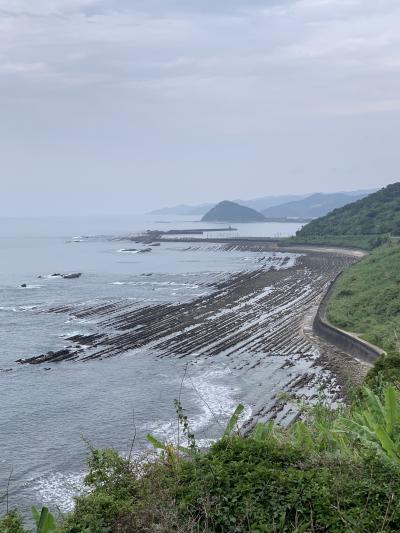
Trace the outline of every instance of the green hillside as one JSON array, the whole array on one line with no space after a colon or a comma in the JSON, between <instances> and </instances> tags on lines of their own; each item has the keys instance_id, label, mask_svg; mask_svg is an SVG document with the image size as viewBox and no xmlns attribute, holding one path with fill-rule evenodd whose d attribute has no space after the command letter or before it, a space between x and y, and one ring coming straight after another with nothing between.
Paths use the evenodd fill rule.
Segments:
<instances>
[{"instance_id":1,"label":"green hillside","mask_svg":"<svg viewBox=\"0 0 400 533\"><path fill-rule=\"evenodd\" d=\"M328 306L327 315L330 322L339 327L359 334L368 341L378 345L388 351L393 351L397 352L400 345L400 244L391 244L376 249L369 255L346 271L337 282Z\"/></svg>"},{"instance_id":2,"label":"green hillside","mask_svg":"<svg viewBox=\"0 0 400 533\"><path fill-rule=\"evenodd\" d=\"M362 236L362 241L367 237L373 240L376 236L389 235L400 235L400 182L390 185L362 199L335 210L322 217L311 222L298 231L296 237L296 241L319 242L329 243L330 237L337 236L349 237L356 236Z\"/></svg>"}]
</instances>

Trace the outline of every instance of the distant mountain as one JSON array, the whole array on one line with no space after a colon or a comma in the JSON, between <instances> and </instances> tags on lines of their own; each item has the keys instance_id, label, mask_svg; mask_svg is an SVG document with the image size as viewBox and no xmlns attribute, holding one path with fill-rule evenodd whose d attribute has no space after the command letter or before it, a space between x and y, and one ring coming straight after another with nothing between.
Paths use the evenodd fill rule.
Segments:
<instances>
[{"instance_id":1,"label":"distant mountain","mask_svg":"<svg viewBox=\"0 0 400 533\"><path fill-rule=\"evenodd\" d=\"M298 200L304 199L307 195L282 195L278 196L268 196L246 200L242 200L238 199L233 201L239 204L256 210L261 211L270 207L273 206Z\"/></svg>"},{"instance_id":2,"label":"distant mountain","mask_svg":"<svg viewBox=\"0 0 400 533\"><path fill-rule=\"evenodd\" d=\"M325 194L321 193L317 193L300 200L290 202L262 210L262 214L268 218L286 217L287 218L317 218L325 215L334 209L338 208L362 198L366 195L355 195L343 193L331 193Z\"/></svg>"},{"instance_id":3,"label":"distant mountain","mask_svg":"<svg viewBox=\"0 0 400 533\"><path fill-rule=\"evenodd\" d=\"M320 218L311 222L303 227L297 234L298 237L304 237L342 235L378 235L387 234L400 235L400 181L382 189L359 200L339 208Z\"/></svg>"},{"instance_id":4,"label":"distant mountain","mask_svg":"<svg viewBox=\"0 0 400 533\"><path fill-rule=\"evenodd\" d=\"M379 189L377 188L373 188L375 189L363 189L351 191L339 191L342 192L345 194L352 196L357 196L364 197L368 195L378 191Z\"/></svg>"},{"instance_id":5,"label":"distant mountain","mask_svg":"<svg viewBox=\"0 0 400 533\"><path fill-rule=\"evenodd\" d=\"M281 195L279 196L269 196L251 199L249 200L234 200L235 203L257 210L260 210L274 205L278 205L287 202L304 198L307 195ZM156 215L185 215L189 216L194 215L203 215L213 207L215 206L215 203L203 203L205 204L193 205L189 205L183 204L171 207L157 209L150 212L147 214Z\"/></svg>"},{"instance_id":6,"label":"distant mountain","mask_svg":"<svg viewBox=\"0 0 400 533\"><path fill-rule=\"evenodd\" d=\"M222 201L214 207L203 216L202 221L207 222L223 222L230 223L253 222L261 222L265 221L265 217L260 213L255 210L230 201Z\"/></svg>"},{"instance_id":7,"label":"distant mountain","mask_svg":"<svg viewBox=\"0 0 400 533\"><path fill-rule=\"evenodd\" d=\"M172 207L163 208L151 211L147 214L156 215L186 215L190 216L195 215L202 215L212 208L216 204L210 203L204 203L206 204L193 205L189 205L183 204Z\"/></svg>"},{"instance_id":8,"label":"distant mountain","mask_svg":"<svg viewBox=\"0 0 400 533\"><path fill-rule=\"evenodd\" d=\"M267 209L271 207L290 203L296 201L300 201L310 196L309 194L304 194L302 195L290 195L268 196L256 198L248 200L234 200L235 203L260 211ZM213 207L215 206L215 203L202 203L204 204L192 205L183 204L171 207L162 208L152 211L147 214L156 215L171 215L194 216L203 215ZM362 190L360 191L355 191L343 192L342 194L353 197L362 197L376 190ZM283 218L287 215L278 215L278 218ZM325 214L329 211L325 212L314 216L321 216L321 214ZM272 218L277 218L277 215L271 215ZM313 218L313 216L307 216L304 218ZM336 205L330 209L340 206ZM353 198L349 201L355 201Z\"/></svg>"}]
</instances>

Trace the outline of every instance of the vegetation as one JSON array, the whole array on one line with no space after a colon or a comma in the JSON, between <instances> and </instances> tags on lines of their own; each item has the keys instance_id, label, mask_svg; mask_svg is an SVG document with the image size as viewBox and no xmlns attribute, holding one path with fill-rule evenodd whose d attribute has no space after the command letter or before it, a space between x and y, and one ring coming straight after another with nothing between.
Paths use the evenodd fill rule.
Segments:
<instances>
[{"instance_id":1,"label":"vegetation","mask_svg":"<svg viewBox=\"0 0 400 533\"><path fill-rule=\"evenodd\" d=\"M399 351L400 343L400 244L392 243L379 248L343 273L336 284L327 308L327 317L330 322L340 328L348 330L356 333L366 340L381 347L385 350L394 353Z\"/></svg>"},{"instance_id":2,"label":"vegetation","mask_svg":"<svg viewBox=\"0 0 400 533\"><path fill-rule=\"evenodd\" d=\"M400 235L400 183L394 183L362 199L335 210L327 215L316 220L305 226L299 233L303 235L374 235L389 234Z\"/></svg>"},{"instance_id":3,"label":"vegetation","mask_svg":"<svg viewBox=\"0 0 400 533\"><path fill-rule=\"evenodd\" d=\"M56 523L46 509L40 513L33 511L39 533L167 532L313 532L317 531L342 532L400 531L400 397L397 387L385 386L382 398L365 387L350 406L334 411L321 402L314 407L302 406L303 419L284 430L272 422L257 425L251 435L245 438L237 431L237 422L243 406L238 407L229 422L222 438L206 452L201 452L196 445L188 420L181 406L176 404L183 437L189 446L179 448L150 437L157 448L162 448L161 455L151 462L139 462L124 458L112 450L90 450L89 471L85 481L91 491L77 498L74 511ZM19 515L13 510L0 521L0 532L26 533Z\"/></svg>"},{"instance_id":4,"label":"vegetation","mask_svg":"<svg viewBox=\"0 0 400 533\"><path fill-rule=\"evenodd\" d=\"M333 236L348 236L352 239L356 236L365 236L369 239L379 238L391 235L400 235L400 183L394 183L362 199L332 211L325 216L312 221L296 233L299 241L306 238L313 238L315 242L329 242Z\"/></svg>"},{"instance_id":5,"label":"vegetation","mask_svg":"<svg viewBox=\"0 0 400 533\"><path fill-rule=\"evenodd\" d=\"M375 364L367 376L367 383L377 391L384 383L390 382L400 384L400 243L396 241L376 249L372 253L343 273L336 283L327 308L327 318L331 323L340 328L356 333L362 338L384 349L386 353Z\"/></svg>"},{"instance_id":6,"label":"vegetation","mask_svg":"<svg viewBox=\"0 0 400 533\"><path fill-rule=\"evenodd\" d=\"M369 251L389 241L389 237L381 235L318 235L306 235L304 236L298 233L295 237L292 237L282 240L281 244L286 245L297 244L306 245L335 246L347 248L358 248Z\"/></svg>"},{"instance_id":7,"label":"vegetation","mask_svg":"<svg viewBox=\"0 0 400 533\"><path fill-rule=\"evenodd\" d=\"M400 243L392 241L377 249L343 274L337 283L327 310L329 320L339 327L358 333L367 340L384 348L387 354L378 360L368 375L367 384L355 393L350 405L333 410L321 400L316 406L299 405L301 418L286 429L271 422L257 425L249 436L243 437L238 426L243 406L239 405L229 421L221 439L205 452L199 449L188 418L179 401L175 403L179 428L178 445L160 441L150 434L147 439L159 453L140 461L122 457L116 451L90 449L88 464L89 469L85 482L89 491L77 498L73 512L56 520L46 508L32 511L37 533L220 532L288 533L313 532L392 533L400 531L400 350ZM28 533L18 512L11 509L0 520L0 533ZM370 235L359 235L355 238L371 239Z\"/></svg>"},{"instance_id":8,"label":"vegetation","mask_svg":"<svg viewBox=\"0 0 400 533\"><path fill-rule=\"evenodd\" d=\"M56 533L59 531L59 527L53 515L49 511L47 507L43 507L40 512L34 507L32 507L32 516L36 525L35 532L38 533ZM30 533L30 530L25 529L22 517L16 509L6 512L5 516L0 521L0 533Z\"/></svg>"},{"instance_id":9,"label":"vegetation","mask_svg":"<svg viewBox=\"0 0 400 533\"><path fill-rule=\"evenodd\" d=\"M22 517L17 510L12 510L7 512L3 518L0 518L0 533L27 533L27 531L24 527Z\"/></svg>"}]
</instances>

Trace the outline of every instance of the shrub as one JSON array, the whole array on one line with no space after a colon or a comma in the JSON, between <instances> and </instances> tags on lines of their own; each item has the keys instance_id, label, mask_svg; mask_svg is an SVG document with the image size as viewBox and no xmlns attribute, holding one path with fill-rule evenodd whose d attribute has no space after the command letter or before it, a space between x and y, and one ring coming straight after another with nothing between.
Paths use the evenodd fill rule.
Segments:
<instances>
[{"instance_id":1,"label":"shrub","mask_svg":"<svg viewBox=\"0 0 400 533\"><path fill-rule=\"evenodd\" d=\"M387 521L387 531L397 531L400 527L400 507L397 499L400 495L398 484L400 477L399 470L375 458L367 457L361 461L312 457L289 445L278 446L268 442L257 442L252 439L239 438L221 440L209 453L194 461L184 463L177 497L182 512L191 517L195 516L201 526L200 531L256 531L271 532L320 531L340 532L349 531L379 531L384 523L386 513L389 507L390 517Z\"/></svg>"},{"instance_id":2,"label":"shrub","mask_svg":"<svg viewBox=\"0 0 400 533\"><path fill-rule=\"evenodd\" d=\"M273 423L257 424L253 433L246 438L233 433L242 406L238 407L228 424L224 436L205 453L198 450L193 436L193 447L181 450L154 440L161 453L150 462L138 462L123 458L112 450L90 450L86 483L92 491L77 498L75 509L54 529L52 519L47 512L49 530L61 533L212 532L221 533L247 531L273 533L320 531L362 533L381 531L386 533L400 531L400 393L392 386L381 390L384 400L365 387L352 406L334 411L321 402L313 407L303 407L303 419L284 430ZM2 533L27 533L18 514L12 511L0 523ZM185 415L182 422L189 424ZM46 516L45 507L40 516Z\"/></svg>"},{"instance_id":3,"label":"shrub","mask_svg":"<svg viewBox=\"0 0 400 533\"><path fill-rule=\"evenodd\" d=\"M89 472L84 480L91 492L76 499L74 512L66 518L62 526L62 531L73 533L102 533L108 531L121 515L130 511L138 493L137 479L133 474L130 463L123 458L113 449L99 450L91 448L88 460Z\"/></svg>"},{"instance_id":4,"label":"shrub","mask_svg":"<svg viewBox=\"0 0 400 533\"><path fill-rule=\"evenodd\" d=\"M2 518L0 518L0 533L28 533L28 530L24 529L23 520L21 516L17 510L11 510Z\"/></svg>"},{"instance_id":5,"label":"shrub","mask_svg":"<svg viewBox=\"0 0 400 533\"><path fill-rule=\"evenodd\" d=\"M382 393L383 389L388 383L392 383L400 388L400 356L395 352L388 352L387 354L383 354L375 363L373 367L369 371L366 378L366 384L373 390L378 393Z\"/></svg>"}]
</instances>

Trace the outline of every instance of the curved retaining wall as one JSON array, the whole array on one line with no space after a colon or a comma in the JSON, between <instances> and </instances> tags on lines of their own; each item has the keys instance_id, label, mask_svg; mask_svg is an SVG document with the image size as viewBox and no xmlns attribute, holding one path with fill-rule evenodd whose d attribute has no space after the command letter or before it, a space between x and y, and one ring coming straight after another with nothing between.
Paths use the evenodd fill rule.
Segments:
<instances>
[{"instance_id":1,"label":"curved retaining wall","mask_svg":"<svg viewBox=\"0 0 400 533\"><path fill-rule=\"evenodd\" d=\"M341 276L341 272L331 283L331 285L321 302L313 322L313 329L314 333L326 341L336 346L343 351L356 358L371 364L375 362L385 351L353 335L330 324L326 318L326 310L328 302L333 290L336 281Z\"/></svg>"}]
</instances>

